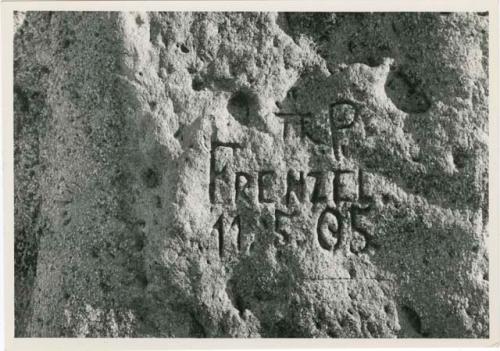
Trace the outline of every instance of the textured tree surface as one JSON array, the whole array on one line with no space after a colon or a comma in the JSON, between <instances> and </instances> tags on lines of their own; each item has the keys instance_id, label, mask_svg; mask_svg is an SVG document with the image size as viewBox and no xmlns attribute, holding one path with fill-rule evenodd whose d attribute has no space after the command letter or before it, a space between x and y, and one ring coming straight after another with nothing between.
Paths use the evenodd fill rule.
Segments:
<instances>
[{"instance_id":1,"label":"textured tree surface","mask_svg":"<svg viewBox=\"0 0 500 351\"><path fill-rule=\"evenodd\" d=\"M489 336L487 231L488 209L488 15L481 13L184 13L30 12L17 14L14 66L15 160L15 336L78 337L430 337L483 338Z\"/></svg>"}]
</instances>

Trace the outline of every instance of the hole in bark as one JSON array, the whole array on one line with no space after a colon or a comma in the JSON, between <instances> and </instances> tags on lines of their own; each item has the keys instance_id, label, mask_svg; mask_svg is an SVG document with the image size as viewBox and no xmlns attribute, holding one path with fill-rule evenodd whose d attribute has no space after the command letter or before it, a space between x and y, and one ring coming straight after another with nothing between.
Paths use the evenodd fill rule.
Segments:
<instances>
[{"instance_id":1,"label":"hole in bark","mask_svg":"<svg viewBox=\"0 0 500 351\"><path fill-rule=\"evenodd\" d=\"M143 172L143 176L142 176L144 184L147 186L145 187L152 188L157 187L160 183L160 176L157 171L151 168L149 168Z\"/></svg>"},{"instance_id":2,"label":"hole in bark","mask_svg":"<svg viewBox=\"0 0 500 351\"><path fill-rule=\"evenodd\" d=\"M458 148L452 152L453 160L454 163L457 169L462 169L466 166L467 162L469 156L467 154L466 150L465 150L461 148Z\"/></svg>"},{"instance_id":3,"label":"hole in bark","mask_svg":"<svg viewBox=\"0 0 500 351\"><path fill-rule=\"evenodd\" d=\"M135 20L136 24L140 27L141 25L145 23L142 18L138 15L139 16L136 16Z\"/></svg>"},{"instance_id":4,"label":"hole in bark","mask_svg":"<svg viewBox=\"0 0 500 351\"><path fill-rule=\"evenodd\" d=\"M181 142L183 140L182 133L182 127L179 127L175 133L174 132L174 137L178 139L180 138Z\"/></svg>"},{"instance_id":5,"label":"hole in bark","mask_svg":"<svg viewBox=\"0 0 500 351\"><path fill-rule=\"evenodd\" d=\"M411 308L407 306L402 306L402 311L406 319L409 323L409 324L414 330L420 334L422 334L421 331L421 320L419 315Z\"/></svg>"},{"instance_id":6,"label":"hole in bark","mask_svg":"<svg viewBox=\"0 0 500 351\"><path fill-rule=\"evenodd\" d=\"M200 77L194 77L192 81L192 86L193 90L198 91L202 90L204 88L204 84Z\"/></svg>"},{"instance_id":7,"label":"hole in bark","mask_svg":"<svg viewBox=\"0 0 500 351\"><path fill-rule=\"evenodd\" d=\"M136 278L140 285L144 288L149 284L146 274L142 272L141 272L136 275Z\"/></svg>"},{"instance_id":8,"label":"hole in bark","mask_svg":"<svg viewBox=\"0 0 500 351\"><path fill-rule=\"evenodd\" d=\"M155 207L159 209L161 209L163 207L162 204L162 200L160 196L156 195L155 198Z\"/></svg>"},{"instance_id":9,"label":"hole in bark","mask_svg":"<svg viewBox=\"0 0 500 351\"><path fill-rule=\"evenodd\" d=\"M408 76L400 71L391 71L387 79L385 86L386 94L399 109L407 113L423 113L430 109L431 104L430 101L424 93L418 89L416 85L412 83Z\"/></svg>"},{"instance_id":10,"label":"hole in bark","mask_svg":"<svg viewBox=\"0 0 500 351\"><path fill-rule=\"evenodd\" d=\"M233 95L229 100L227 108L231 115L243 125L248 125L250 120L250 113L251 97L247 94L241 91Z\"/></svg>"},{"instance_id":11,"label":"hole in bark","mask_svg":"<svg viewBox=\"0 0 500 351\"><path fill-rule=\"evenodd\" d=\"M356 271L354 267L351 267L349 270L349 275L351 279L355 279L356 277Z\"/></svg>"}]
</instances>

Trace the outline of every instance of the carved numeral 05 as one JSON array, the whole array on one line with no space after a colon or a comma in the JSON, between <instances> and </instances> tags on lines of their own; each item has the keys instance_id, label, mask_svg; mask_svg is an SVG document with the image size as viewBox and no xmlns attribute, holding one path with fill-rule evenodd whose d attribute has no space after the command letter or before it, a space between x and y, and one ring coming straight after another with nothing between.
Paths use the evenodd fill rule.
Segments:
<instances>
[{"instance_id":1,"label":"carved numeral 05","mask_svg":"<svg viewBox=\"0 0 500 351\"><path fill-rule=\"evenodd\" d=\"M337 210L330 208L326 208L321 214L318 220L317 229L318 242L323 249L328 250L335 249L339 246L341 237L341 222L342 218L340 214Z\"/></svg>"}]
</instances>

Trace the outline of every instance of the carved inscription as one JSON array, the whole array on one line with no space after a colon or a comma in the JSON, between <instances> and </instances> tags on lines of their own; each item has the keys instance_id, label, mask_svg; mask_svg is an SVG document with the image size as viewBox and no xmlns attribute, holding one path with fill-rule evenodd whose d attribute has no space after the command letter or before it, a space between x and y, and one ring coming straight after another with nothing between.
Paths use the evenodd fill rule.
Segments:
<instances>
[{"instance_id":1,"label":"carved inscription","mask_svg":"<svg viewBox=\"0 0 500 351\"><path fill-rule=\"evenodd\" d=\"M283 119L283 139L285 141L294 136L299 137L303 140L307 138L316 144L329 144L328 135L328 128L325 129L325 125L328 127L327 119L319 118L310 113L278 113L275 115Z\"/></svg>"},{"instance_id":2,"label":"carved inscription","mask_svg":"<svg viewBox=\"0 0 500 351\"><path fill-rule=\"evenodd\" d=\"M344 138L343 131L352 127L353 127L357 117L357 106L352 102L343 100L330 105L329 114L329 118L331 134L331 142L335 156L338 160L344 157L349 157L348 146L348 139Z\"/></svg>"},{"instance_id":3,"label":"carved inscription","mask_svg":"<svg viewBox=\"0 0 500 351\"><path fill-rule=\"evenodd\" d=\"M304 202L305 192L305 188L306 184L305 183L304 172L296 172L291 169L288 173L287 178L286 202L289 207L290 203L290 196L294 195L300 202Z\"/></svg>"},{"instance_id":4,"label":"carved inscription","mask_svg":"<svg viewBox=\"0 0 500 351\"><path fill-rule=\"evenodd\" d=\"M341 201L347 201L352 202L356 200L357 193L356 190L355 172L352 170L345 170L341 169L335 171L334 184L334 198L336 203L339 203Z\"/></svg>"},{"instance_id":5,"label":"carved inscription","mask_svg":"<svg viewBox=\"0 0 500 351\"><path fill-rule=\"evenodd\" d=\"M345 100L341 100L330 105L328 110L328 114L318 114L314 115L310 113L276 113L276 116L281 118L283 122L283 139L285 142L290 138L294 136L298 136L303 140L307 138L315 144L320 145L331 145L334 151L335 156L338 160L342 157L349 157L348 140L345 136L344 131L352 128L359 118L359 109L355 102Z\"/></svg>"},{"instance_id":6,"label":"carved inscription","mask_svg":"<svg viewBox=\"0 0 500 351\"><path fill-rule=\"evenodd\" d=\"M340 240L341 231L340 230L342 218L341 214L336 209L328 208L323 211L319 217L318 222L317 229L318 241L321 247L326 250L330 250L338 247Z\"/></svg>"},{"instance_id":7,"label":"carved inscription","mask_svg":"<svg viewBox=\"0 0 500 351\"><path fill-rule=\"evenodd\" d=\"M320 171L309 172L308 176L315 179L313 190L311 195L310 200L314 205L321 202L326 202L328 198L327 199L326 187L327 177L325 173Z\"/></svg>"},{"instance_id":8,"label":"carved inscription","mask_svg":"<svg viewBox=\"0 0 500 351\"><path fill-rule=\"evenodd\" d=\"M229 189L231 179L231 175L227 168L231 165L235 150L241 147L239 144L233 143L225 143L215 142L212 143L210 164L210 176L209 191L210 201L212 204L217 203L227 203L228 197L231 193L231 189Z\"/></svg>"},{"instance_id":9,"label":"carved inscription","mask_svg":"<svg viewBox=\"0 0 500 351\"><path fill-rule=\"evenodd\" d=\"M353 102L347 101L341 101L330 105L330 115L331 127L332 131L350 128L352 127L356 119L357 109Z\"/></svg>"},{"instance_id":10,"label":"carved inscription","mask_svg":"<svg viewBox=\"0 0 500 351\"><path fill-rule=\"evenodd\" d=\"M344 132L354 126L358 120L358 105L349 101L338 101L328 106L324 115L314 115L310 113L279 113L275 114L283 121L283 140L285 144L293 138L303 141L307 140L317 145L329 145L333 150L334 161L339 163L339 167L334 167L330 164L324 169L289 169L285 172L267 168L249 171L235 169L235 158L244 146L238 143L213 142L210 163L210 203L232 205L233 219L220 215L212 228L217 231L219 254L222 259L230 251L241 252L243 248L241 220L241 214L234 214L239 206L272 206L274 225L268 227L278 235L280 244L289 244L293 239L294 225L300 224L296 219L302 215L303 208L310 208L316 221L316 227L312 231L315 235L317 244L320 249L334 252L346 247L356 254L370 247L378 248L373 231L373 226L368 218L372 208L372 197L366 188L366 175L362 169L340 167L340 160L349 156L348 139ZM280 188L279 184L284 184L284 189Z\"/></svg>"},{"instance_id":11,"label":"carved inscription","mask_svg":"<svg viewBox=\"0 0 500 351\"><path fill-rule=\"evenodd\" d=\"M249 201L251 200L249 192L249 188L252 184L254 181L253 176L248 173L244 172L237 172L236 174L235 189L236 199L237 201L240 197L246 199L244 200Z\"/></svg>"},{"instance_id":12,"label":"carved inscription","mask_svg":"<svg viewBox=\"0 0 500 351\"><path fill-rule=\"evenodd\" d=\"M219 256L222 258L223 257L225 252L224 247L224 219L222 214L218 219L216 223L214 225L213 230L217 231L218 243Z\"/></svg>"},{"instance_id":13,"label":"carved inscription","mask_svg":"<svg viewBox=\"0 0 500 351\"><path fill-rule=\"evenodd\" d=\"M290 240L291 234L289 230L290 224L290 219L296 215L296 214L293 213L289 214L279 210L275 210L275 231L281 235L287 244Z\"/></svg>"},{"instance_id":14,"label":"carved inscription","mask_svg":"<svg viewBox=\"0 0 500 351\"><path fill-rule=\"evenodd\" d=\"M236 247L238 252L240 252L242 248L242 243L241 226L241 222L239 214L238 216L236 216L232 223L231 228L232 229L237 233L235 235L236 239Z\"/></svg>"},{"instance_id":15,"label":"carved inscription","mask_svg":"<svg viewBox=\"0 0 500 351\"><path fill-rule=\"evenodd\" d=\"M241 223L240 217L238 214L231 222L229 218L225 218L223 213L221 214L211 230L216 231L216 235L218 243L218 250L220 258L223 259L226 255L226 251L234 251L239 252L242 250L242 246ZM228 227L226 226L230 223Z\"/></svg>"},{"instance_id":16,"label":"carved inscription","mask_svg":"<svg viewBox=\"0 0 500 351\"><path fill-rule=\"evenodd\" d=\"M265 170L267 171L262 171L258 173L258 198L260 203L271 203L273 202L272 198L270 194L270 189L272 189L272 183L276 175L275 171L271 170Z\"/></svg>"}]
</instances>

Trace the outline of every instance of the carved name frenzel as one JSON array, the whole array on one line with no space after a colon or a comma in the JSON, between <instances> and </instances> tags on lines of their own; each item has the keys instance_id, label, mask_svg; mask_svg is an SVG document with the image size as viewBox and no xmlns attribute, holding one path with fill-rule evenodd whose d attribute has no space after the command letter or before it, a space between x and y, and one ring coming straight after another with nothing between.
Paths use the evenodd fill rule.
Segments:
<instances>
[{"instance_id":1,"label":"carved name frenzel","mask_svg":"<svg viewBox=\"0 0 500 351\"><path fill-rule=\"evenodd\" d=\"M233 169L232 160L243 148L243 144L214 141L211 146L209 195L211 204L231 207L244 201L246 205L261 206L268 206L278 202L289 210L274 206L273 230L284 239L284 244L290 241L290 233L284 224L286 220L300 215L296 204L309 204L316 219L315 239L322 250L335 251L339 249L342 238L347 231L355 232L364 238L364 244L356 249L351 244L351 251L358 253L376 245L373 240L373 233L364 224L363 217L372 210L373 197L366 192L365 180L366 176L362 169L320 169L308 172L292 169L280 174L272 169L262 169L251 172L247 172ZM356 121L356 107L354 103L343 101L331 105L329 112L329 125L331 138L328 142L332 147L337 160L347 156L346 145L335 138L336 132L352 128ZM242 237L241 214L236 211L225 211L230 213L222 213L215 222L213 228L216 232L219 254L223 259L228 250L229 241L233 242L237 251L243 251ZM308 126L312 124L310 114L292 114L299 117L295 127L300 130L301 138L306 137L316 144L324 144L324 140L319 140ZM284 117L283 138L285 142L289 136L292 124L291 114L278 114L277 117ZM277 194L276 185L281 182L287 186L281 194ZM232 238L226 238L230 232Z\"/></svg>"}]
</instances>

